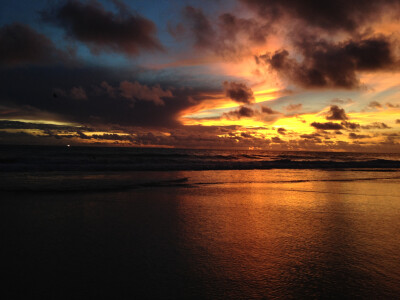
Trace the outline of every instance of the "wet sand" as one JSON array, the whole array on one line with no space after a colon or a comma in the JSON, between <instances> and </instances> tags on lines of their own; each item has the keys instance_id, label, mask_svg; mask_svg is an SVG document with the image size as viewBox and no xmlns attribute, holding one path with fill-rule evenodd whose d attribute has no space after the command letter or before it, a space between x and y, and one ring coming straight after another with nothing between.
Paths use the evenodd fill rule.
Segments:
<instances>
[{"instance_id":1,"label":"wet sand","mask_svg":"<svg viewBox=\"0 0 400 300\"><path fill-rule=\"evenodd\" d=\"M251 298L396 298L400 293L400 262L398 252L400 248L400 182L398 172L376 172L297 170L245 170L239 171L200 171L163 173L163 180L187 179L162 186L158 185L136 186L131 189L104 191L61 191L48 190L24 192L1 191L2 249L2 269L7 276L3 290L12 297L91 298L106 296L117 298L187 298L228 299Z\"/></svg>"}]
</instances>

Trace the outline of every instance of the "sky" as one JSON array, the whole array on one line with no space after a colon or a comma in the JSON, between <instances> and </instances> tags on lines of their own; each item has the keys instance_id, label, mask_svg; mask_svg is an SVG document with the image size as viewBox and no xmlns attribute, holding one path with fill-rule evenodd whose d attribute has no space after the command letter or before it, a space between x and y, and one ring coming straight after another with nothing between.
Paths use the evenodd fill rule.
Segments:
<instances>
[{"instance_id":1,"label":"sky","mask_svg":"<svg viewBox=\"0 0 400 300\"><path fill-rule=\"evenodd\" d=\"M89 0L35 1L0 1L0 144L71 145L233 149L400 152L400 0L325 0L229 0L225 1L155 0Z\"/></svg>"}]
</instances>

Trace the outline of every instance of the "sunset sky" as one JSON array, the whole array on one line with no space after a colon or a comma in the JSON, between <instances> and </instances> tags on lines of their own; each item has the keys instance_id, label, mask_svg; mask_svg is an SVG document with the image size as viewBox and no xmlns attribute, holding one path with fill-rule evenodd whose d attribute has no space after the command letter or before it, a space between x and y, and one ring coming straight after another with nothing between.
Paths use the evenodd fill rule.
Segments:
<instances>
[{"instance_id":1,"label":"sunset sky","mask_svg":"<svg viewBox=\"0 0 400 300\"><path fill-rule=\"evenodd\" d=\"M0 2L0 144L79 145L111 145L143 147L211 148L343 151L375 151L400 152L400 0L325 0L267 0L193 1L141 0L38 1L15 0Z\"/></svg>"}]
</instances>

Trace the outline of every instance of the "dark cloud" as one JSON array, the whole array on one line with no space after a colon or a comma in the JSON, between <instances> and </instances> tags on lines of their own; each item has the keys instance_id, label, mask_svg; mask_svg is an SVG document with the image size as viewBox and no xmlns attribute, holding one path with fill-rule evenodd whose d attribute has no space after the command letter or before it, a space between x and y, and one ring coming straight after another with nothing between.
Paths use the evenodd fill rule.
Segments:
<instances>
[{"instance_id":1,"label":"dark cloud","mask_svg":"<svg viewBox=\"0 0 400 300\"><path fill-rule=\"evenodd\" d=\"M265 62L274 70L282 76L298 85L309 88L345 88L347 89L360 87L360 83L356 72L368 71L391 70L398 67L398 63L392 52L391 40L383 36L372 37L367 39L355 40L339 43L334 43L312 37L304 36L296 41L296 47L305 59L300 61L290 56L289 52L285 49L277 51L271 55L266 55L262 56Z\"/></svg>"},{"instance_id":2,"label":"dark cloud","mask_svg":"<svg viewBox=\"0 0 400 300\"><path fill-rule=\"evenodd\" d=\"M285 135L287 130L286 129L281 127L282 128L278 128L277 131L279 134L284 135Z\"/></svg>"},{"instance_id":3,"label":"dark cloud","mask_svg":"<svg viewBox=\"0 0 400 300\"><path fill-rule=\"evenodd\" d=\"M341 126L342 125L346 128L351 130L355 130L360 128L361 126L360 124L346 121L345 122L341 122Z\"/></svg>"},{"instance_id":4,"label":"dark cloud","mask_svg":"<svg viewBox=\"0 0 400 300\"><path fill-rule=\"evenodd\" d=\"M400 119L397 119L396 122L396 124L400 124Z\"/></svg>"},{"instance_id":5,"label":"dark cloud","mask_svg":"<svg viewBox=\"0 0 400 300\"><path fill-rule=\"evenodd\" d=\"M128 99L137 99L142 100L151 101L157 105L164 105L165 103L161 98L172 98L173 96L171 90L163 90L160 85L156 85L152 87L149 87L145 85L141 85L139 82L135 82L123 81L120 84L121 97L122 96ZM108 91L109 91L109 87L106 87Z\"/></svg>"},{"instance_id":6,"label":"dark cloud","mask_svg":"<svg viewBox=\"0 0 400 300\"><path fill-rule=\"evenodd\" d=\"M250 130L239 126L187 126L168 129L168 135L161 133L157 130L148 129L139 127L132 128L128 131L93 133L94 129L85 127L61 126L49 124L40 124L16 122L18 124L4 124L0 121L0 144L56 144L60 145L71 144L76 145L89 143L93 145L110 145L151 146L189 148L237 148L248 149L254 147L265 149L278 150L298 148L303 149L324 150L328 148L339 149L356 150L349 143L342 141L337 141L322 139L321 131L310 134L303 134L298 139L282 140L278 135L270 139L257 135L257 129ZM382 145L386 144L393 147L387 147L388 152L397 149L400 133L382 134L386 139L378 146L364 145L371 150L382 150ZM24 129L38 129L34 131L29 130L8 132L1 129L15 126ZM357 148L360 144L357 140L369 137L365 135L356 134L349 137L356 142Z\"/></svg>"},{"instance_id":7,"label":"dark cloud","mask_svg":"<svg viewBox=\"0 0 400 300\"><path fill-rule=\"evenodd\" d=\"M52 41L44 35L37 32L26 24L14 23L10 25L6 25L0 28L0 65L38 64L51 64L60 62L64 62L68 59L70 55L68 52L64 52L56 48Z\"/></svg>"},{"instance_id":8,"label":"dark cloud","mask_svg":"<svg viewBox=\"0 0 400 300\"><path fill-rule=\"evenodd\" d=\"M327 120L347 120L348 118L346 114L344 109L341 108L336 105L332 105L331 107L330 105L330 109L327 116L326 117Z\"/></svg>"},{"instance_id":9,"label":"dark cloud","mask_svg":"<svg viewBox=\"0 0 400 300\"><path fill-rule=\"evenodd\" d=\"M368 125L361 126L361 128L366 129L388 129L392 128L390 127L386 124L382 122L375 122L373 123L372 123Z\"/></svg>"},{"instance_id":10,"label":"dark cloud","mask_svg":"<svg viewBox=\"0 0 400 300\"><path fill-rule=\"evenodd\" d=\"M273 143L277 143L279 144L284 143L286 142L279 137L280 136L274 136L276 137L272 137L271 140Z\"/></svg>"},{"instance_id":11,"label":"dark cloud","mask_svg":"<svg viewBox=\"0 0 400 300\"><path fill-rule=\"evenodd\" d=\"M231 120L237 120L242 118L243 117L249 118L253 117L256 113L253 109L243 106L242 105L239 109L232 111L223 114L223 118L224 117Z\"/></svg>"},{"instance_id":12,"label":"dark cloud","mask_svg":"<svg viewBox=\"0 0 400 300\"><path fill-rule=\"evenodd\" d=\"M374 122L368 125L361 125L357 123L347 122L349 121L345 121L340 123L346 128L350 130L364 129L368 130L373 129L389 129L392 127L390 127L386 124L382 122Z\"/></svg>"},{"instance_id":13,"label":"dark cloud","mask_svg":"<svg viewBox=\"0 0 400 300\"><path fill-rule=\"evenodd\" d=\"M81 87L73 87L71 90L70 95L71 93L71 98L78 100L85 100L89 99L87 97L86 91Z\"/></svg>"},{"instance_id":14,"label":"dark cloud","mask_svg":"<svg viewBox=\"0 0 400 300\"><path fill-rule=\"evenodd\" d=\"M260 110L250 108L245 106L241 106L239 109L235 110L225 113L223 113L222 118L225 118L231 120L238 120L244 117L247 118L254 118L260 120L264 122L272 122L279 118L280 113L272 110L272 109L266 106L261 106Z\"/></svg>"},{"instance_id":15,"label":"dark cloud","mask_svg":"<svg viewBox=\"0 0 400 300\"><path fill-rule=\"evenodd\" d=\"M381 145L392 145L396 147L395 149L397 150L400 144L398 141L399 141L399 139L400 135L395 133L396 134L393 134L387 135L384 141L380 142Z\"/></svg>"},{"instance_id":16,"label":"dark cloud","mask_svg":"<svg viewBox=\"0 0 400 300\"><path fill-rule=\"evenodd\" d=\"M245 103L247 104L253 102L254 100L253 92L251 88L242 83L230 82L224 82L225 95L234 101L240 103Z\"/></svg>"},{"instance_id":17,"label":"dark cloud","mask_svg":"<svg viewBox=\"0 0 400 300\"><path fill-rule=\"evenodd\" d=\"M209 147L219 148L242 147L246 149L250 146L268 146L271 140L252 136L249 132L238 126L203 126L198 125L194 126L187 126L178 128L170 131L171 136L157 135L150 132L135 133L135 139L134 143L140 145L160 145L189 148L211 148Z\"/></svg>"},{"instance_id":18,"label":"dark cloud","mask_svg":"<svg viewBox=\"0 0 400 300\"><path fill-rule=\"evenodd\" d=\"M237 39L239 34L244 33L249 41L256 44L260 44L265 43L267 37L271 31L271 26L267 23L261 23L254 19L247 19L236 17L234 14L226 13L219 16L220 37L225 40L237 43Z\"/></svg>"},{"instance_id":19,"label":"dark cloud","mask_svg":"<svg viewBox=\"0 0 400 300\"><path fill-rule=\"evenodd\" d=\"M311 140L316 140L321 141L320 139L321 135L318 133L315 133L311 134L304 134L300 135L301 138Z\"/></svg>"},{"instance_id":20,"label":"dark cloud","mask_svg":"<svg viewBox=\"0 0 400 300\"><path fill-rule=\"evenodd\" d=\"M390 108L400 108L400 105L398 104L393 104L388 102L388 103L385 104Z\"/></svg>"},{"instance_id":21,"label":"dark cloud","mask_svg":"<svg viewBox=\"0 0 400 300\"><path fill-rule=\"evenodd\" d=\"M252 135L249 134L245 132L242 132L240 135L245 138L252 138Z\"/></svg>"},{"instance_id":22,"label":"dark cloud","mask_svg":"<svg viewBox=\"0 0 400 300\"><path fill-rule=\"evenodd\" d=\"M100 86L101 86L101 88L105 89L105 90L109 96L113 98L116 97L116 89L110 85L110 84L105 81L103 81Z\"/></svg>"},{"instance_id":23,"label":"dark cloud","mask_svg":"<svg viewBox=\"0 0 400 300\"><path fill-rule=\"evenodd\" d=\"M400 64L397 56L398 46L393 36L374 35L373 26L368 32L361 25L366 24L370 26L371 22L380 20L385 12L385 21L390 23L390 17L399 17L400 0L380 0L367 3L363 0L342 1L330 0L326 1L268 0L240 0L258 13L258 19L270 20L273 28L283 28L282 33L290 46L285 46L281 49L273 53L267 53L256 57L256 62L261 67L269 66L270 70L274 70L284 79L299 86L307 88L337 88L350 89L363 87L359 77L359 72L390 71L399 70ZM351 103L343 100L337 99L340 104ZM340 36L347 40L339 40Z\"/></svg>"},{"instance_id":24,"label":"dark cloud","mask_svg":"<svg viewBox=\"0 0 400 300\"><path fill-rule=\"evenodd\" d=\"M0 69L0 97L1 101L0 116L4 119L30 119L75 122L81 124L115 124L123 126L164 127L177 127L182 125L178 120L183 111L195 106L207 98L203 93L211 94L216 91L197 88L178 88L171 90L162 85L146 82L126 81L126 78L132 78L132 71L121 71L116 74L107 68L93 67L74 68L58 66L46 66L48 67ZM121 88L121 82L131 83L127 89ZM82 91L84 91L87 99L77 100L77 96L83 96ZM163 105L156 104L162 99Z\"/></svg>"},{"instance_id":25,"label":"dark cloud","mask_svg":"<svg viewBox=\"0 0 400 300\"><path fill-rule=\"evenodd\" d=\"M200 48L204 48L209 47L214 45L216 37L216 33L207 17L200 8L198 9L191 6L184 7L184 15L190 25L190 29L195 39L195 46Z\"/></svg>"},{"instance_id":26,"label":"dark cloud","mask_svg":"<svg viewBox=\"0 0 400 300\"><path fill-rule=\"evenodd\" d=\"M274 114L279 114L279 112L272 110L270 107L266 106L262 106L261 108L261 112L269 115Z\"/></svg>"},{"instance_id":27,"label":"dark cloud","mask_svg":"<svg viewBox=\"0 0 400 300\"><path fill-rule=\"evenodd\" d=\"M323 123L314 122L310 125L317 129L324 130L338 130L343 129L343 126L340 124L331 122Z\"/></svg>"},{"instance_id":28,"label":"dark cloud","mask_svg":"<svg viewBox=\"0 0 400 300\"><path fill-rule=\"evenodd\" d=\"M349 132L349 138L352 139L361 139L368 138L371 136L367 135L359 135L355 133L351 132L350 134Z\"/></svg>"},{"instance_id":29,"label":"dark cloud","mask_svg":"<svg viewBox=\"0 0 400 300\"><path fill-rule=\"evenodd\" d=\"M244 3L257 12L260 17L276 21L284 17L288 17L300 20L308 25L312 27L317 27L329 31L336 31L341 30L351 32L356 30L365 23L369 23L378 19L383 11L390 8L394 12L398 11L400 0L379 0L375 1L355 0L344 1L330 0L323 1L315 0L302 1L294 0L240 0Z\"/></svg>"},{"instance_id":30,"label":"dark cloud","mask_svg":"<svg viewBox=\"0 0 400 300\"><path fill-rule=\"evenodd\" d=\"M57 25L65 29L68 35L86 44L90 49L92 53L97 54L101 52L119 52L128 55L136 55L142 50L162 50L163 48L156 36L156 27L154 23L136 13L130 11L118 1L113 1L116 5L118 9L118 13L106 11L100 2L93 0L86 2L75 0L62 1L62 4L42 13L43 20Z\"/></svg>"},{"instance_id":31,"label":"dark cloud","mask_svg":"<svg viewBox=\"0 0 400 300\"><path fill-rule=\"evenodd\" d=\"M86 139L91 139L91 137L87 135L83 132L81 130L77 130L76 133L79 137L80 138L85 140Z\"/></svg>"},{"instance_id":32,"label":"dark cloud","mask_svg":"<svg viewBox=\"0 0 400 300\"><path fill-rule=\"evenodd\" d=\"M134 137L130 135L124 135L118 134L112 133L114 134L110 134L106 133L108 134L95 134L91 135L91 138L96 139L104 140L123 141L128 141L132 142L134 141Z\"/></svg>"},{"instance_id":33,"label":"dark cloud","mask_svg":"<svg viewBox=\"0 0 400 300\"><path fill-rule=\"evenodd\" d=\"M312 133L314 134L306 134L300 135L300 138L304 139L306 141L317 143L321 143L322 141L320 137L321 137L321 135L317 133Z\"/></svg>"},{"instance_id":34,"label":"dark cloud","mask_svg":"<svg viewBox=\"0 0 400 300\"><path fill-rule=\"evenodd\" d=\"M172 36L178 40L189 39L194 39L194 46L199 49L204 50L210 50L219 56L229 60L239 60L245 55L251 53L250 49L252 45L260 45L265 43L268 36L273 31L269 21L262 21L252 18L242 18L229 13L224 13L219 16L217 20L212 19L199 8L195 8L191 6L186 6L183 11L183 23L172 24L171 21L168 25L168 30Z\"/></svg>"},{"instance_id":35,"label":"dark cloud","mask_svg":"<svg viewBox=\"0 0 400 300\"><path fill-rule=\"evenodd\" d=\"M382 108L382 105L380 103L376 101L373 101L369 103L368 107L371 108Z\"/></svg>"}]
</instances>

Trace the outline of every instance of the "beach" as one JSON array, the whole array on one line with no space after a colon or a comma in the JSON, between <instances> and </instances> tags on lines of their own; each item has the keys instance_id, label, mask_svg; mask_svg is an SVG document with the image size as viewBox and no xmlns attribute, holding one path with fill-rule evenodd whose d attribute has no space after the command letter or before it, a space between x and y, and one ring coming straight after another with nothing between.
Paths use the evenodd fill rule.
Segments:
<instances>
[{"instance_id":1,"label":"beach","mask_svg":"<svg viewBox=\"0 0 400 300\"><path fill-rule=\"evenodd\" d=\"M112 173L104 174L70 174L64 189L54 190L54 182L44 184L43 174L30 175L30 185L37 189L28 191L2 190L1 195L1 218L5 224L3 231L4 259L8 276L8 291L13 298L46 295L50 298L95 298L106 295L121 298L173 299L182 298L232 299L299 298L394 298L400 293L400 262L398 258L400 223L400 180L398 171L366 170L273 170L228 170ZM75 182L97 182L101 179L105 182L129 181L139 183L130 188L123 187L106 190L80 190ZM61 174L46 175L55 181Z\"/></svg>"}]
</instances>

